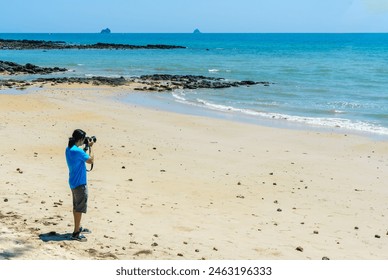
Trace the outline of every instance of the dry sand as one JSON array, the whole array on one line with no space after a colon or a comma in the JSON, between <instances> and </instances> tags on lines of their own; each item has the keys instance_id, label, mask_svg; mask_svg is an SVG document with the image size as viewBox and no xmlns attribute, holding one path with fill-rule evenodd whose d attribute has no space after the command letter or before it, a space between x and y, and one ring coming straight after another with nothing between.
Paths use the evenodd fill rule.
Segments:
<instances>
[{"instance_id":1,"label":"dry sand","mask_svg":"<svg viewBox=\"0 0 388 280\"><path fill-rule=\"evenodd\" d=\"M22 95L0 94L0 259L191 259L323 259L388 259L388 143L352 135L271 128L228 121L163 112L121 103L112 97L125 94L119 87L114 89L85 87L81 89L74 87L53 87ZM99 138L94 148L96 160L94 170L88 174L90 198L88 213L83 216L82 224L93 231L85 243L67 240L73 228L71 193L67 183L68 174L64 153L68 138L77 127Z\"/></svg>"}]
</instances>

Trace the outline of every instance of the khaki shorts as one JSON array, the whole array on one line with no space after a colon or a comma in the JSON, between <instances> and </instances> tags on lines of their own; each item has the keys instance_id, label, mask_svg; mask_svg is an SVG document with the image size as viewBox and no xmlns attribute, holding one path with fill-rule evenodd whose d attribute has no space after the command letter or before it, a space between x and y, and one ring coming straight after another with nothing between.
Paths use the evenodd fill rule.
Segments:
<instances>
[{"instance_id":1,"label":"khaki shorts","mask_svg":"<svg viewBox=\"0 0 388 280\"><path fill-rule=\"evenodd\" d=\"M75 212L86 213L87 211L88 192L87 185L81 185L73 189L70 190L72 190L73 202L73 209Z\"/></svg>"}]
</instances>

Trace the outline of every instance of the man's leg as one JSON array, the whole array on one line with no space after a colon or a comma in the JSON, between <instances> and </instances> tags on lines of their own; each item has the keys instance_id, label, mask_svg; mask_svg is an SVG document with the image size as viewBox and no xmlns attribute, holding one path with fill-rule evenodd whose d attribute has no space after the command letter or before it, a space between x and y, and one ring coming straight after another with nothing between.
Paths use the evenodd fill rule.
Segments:
<instances>
[{"instance_id":1,"label":"man's leg","mask_svg":"<svg viewBox=\"0 0 388 280\"><path fill-rule=\"evenodd\" d=\"M82 212L77 212L73 210L74 222L74 230L73 232L75 233L79 231L80 227L81 220L82 216Z\"/></svg>"}]
</instances>

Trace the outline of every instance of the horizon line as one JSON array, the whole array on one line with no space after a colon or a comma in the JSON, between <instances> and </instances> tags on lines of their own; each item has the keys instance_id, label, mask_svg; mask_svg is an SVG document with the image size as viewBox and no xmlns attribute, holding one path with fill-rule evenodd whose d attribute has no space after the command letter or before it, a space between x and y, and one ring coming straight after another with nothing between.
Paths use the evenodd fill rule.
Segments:
<instances>
[{"instance_id":1,"label":"horizon line","mask_svg":"<svg viewBox=\"0 0 388 280\"><path fill-rule=\"evenodd\" d=\"M387 34L388 31L382 32L384 31L371 31L367 32L357 31L335 32L324 31L314 32L308 31L310 32L297 31L299 32L286 32L288 31L280 32L201 32L197 33L193 32L113 32L109 33L93 32L4 32L0 31L0 34L100 34L105 36L109 36L109 34L193 34L197 35L204 34Z\"/></svg>"}]
</instances>

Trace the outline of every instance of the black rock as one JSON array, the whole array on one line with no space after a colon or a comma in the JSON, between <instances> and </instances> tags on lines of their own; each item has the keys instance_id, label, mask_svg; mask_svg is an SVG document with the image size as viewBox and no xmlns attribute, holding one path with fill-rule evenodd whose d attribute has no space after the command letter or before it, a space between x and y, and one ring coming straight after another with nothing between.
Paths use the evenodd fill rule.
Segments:
<instances>
[{"instance_id":1,"label":"black rock","mask_svg":"<svg viewBox=\"0 0 388 280\"><path fill-rule=\"evenodd\" d=\"M116 86L123 86L130 85L134 83L138 83L144 85L136 88L134 90L143 91L147 91L164 92L179 89L218 89L243 86L247 85L268 83L268 82L238 81L227 81L223 78L207 77L203 76L187 75L154 74L155 75L145 75L138 77L127 78L121 77L117 78L105 77L66 77L44 78L39 78L32 81L32 83L53 84L92 84L97 86L101 85ZM30 64L24 66L8 62L0 61L0 73L13 74L29 73L34 74L45 74L63 71L67 71L67 69L57 67L51 68L44 68ZM31 83L20 80L0 80L0 87L23 87L30 86Z\"/></svg>"},{"instance_id":2,"label":"black rock","mask_svg":"<svg viewBox=\"0 0 388 280\"><path fill-rule=\"evenodd\" d=\"M160 45L162 44L154 45L144 45L146 46L138 45L120 44L104 43L100 43L85 45L78 45L68 44L64 42L60 41L49 41L27 40L10 40L0 39L0 49L20 50L33 49L41 49L45 50L54 49L174 49L187 48L182 46L168 45Z\"/></svg>"},{"instance_id":3,"label":"black rock","mask_svg":"<svg viewBox=\"0 0 388 280\"><path fill-rule=\"evenodd\" d=\"M25 74L48 74L56 72L64 72L68 70L65 68L61 68L57 67L53 68L41 67L28 63L25 65L15 64L17 63L6 61L0 61L0 74L3 73L10 75Z\"/></svg>"}]
</instances>

